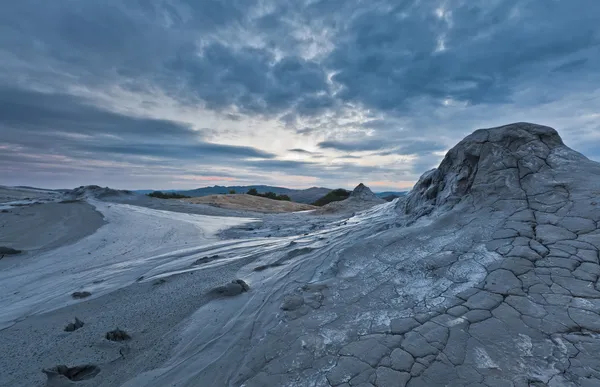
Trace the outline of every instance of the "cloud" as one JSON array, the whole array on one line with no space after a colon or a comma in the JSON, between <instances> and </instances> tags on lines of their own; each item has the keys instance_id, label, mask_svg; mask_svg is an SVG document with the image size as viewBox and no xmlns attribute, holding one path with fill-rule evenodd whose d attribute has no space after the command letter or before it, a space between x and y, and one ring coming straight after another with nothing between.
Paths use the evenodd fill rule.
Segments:
<instances>
[{"instance_id":1,"label":"cloud","mask_svg":"<svg viewBox=\"0 0 600 387\"><path fill-rule=\"evenodd\" d=\"M275 158L274 154L251 147L211 143L204 140L202 132L197 131L187 124L171 121L134 117L108 111L87 104L82 100L63 94L45 93L28 90L0 88L0 143L22 147L28 152L52 154L73 158L104 157L115 155L134 157L144 156L174 160L195 160L207 163L230 162L254 158L265 159ZM23 157L28 158L27 152Z\"/></svg>"},{"instance_id":2,"label":"cloud","mask_svg":"<svg viewBox=\"0 0 600 387\"><path fill-rule=\"evenodd\" d=\"M368 151L379 150L384 148L389 147L389 143L386 139L382 138L368 138L361 140L339 141L333 140L323 141L318 143L319 148L324 149L332 149L340 151Z\"/></svg>"},{"instance_id":3,"label":"cloud","mask_svg":"<svg viewBox=\"0 0 600 387\"><path fill-rule=\"evenodd\" d=\"M82 99L61 93L48 93L24 89L9 88L0 86L0 124L8 128L15 128L19 133L28 132L35 134L46 134L54 131L59 133L118 137L132 135L144 136L148 138L172 138L181 141L191 140L202 137L201 133L193 130L189 124L181 123L165 120L149 119L129 116L103 110L99 108L88 104ZM3 131L2 135L8 134Z\"/></svg>"},{"instance_id":4,"label":"cloud","mask_svg":"<svg viewBox=\"0 0 600 387\"><path fill-rule=\"evenodd\" d=\"M288 152L292 152L294 153L310 155L314 154L314 152L311 152L304 149L298 148L294 148L292 149L288 149Z\"/></svg>"},{"instance_id":5,"label":"cloud","mask_svg":"<svg viewBox=\"0 0 600 387\"><path fill-rule=\"evenodd\" d=\"M144 184L158 178L166 187L177 176L219 176L247 181L283 179L287 182L310 181L320 185L353 185L367 175L377 182L412 181L440 159L439 152L449 148L474 129L528 120L556 127L568 143L593 158L600 159L594 145L598 140L600 41L597 25L600 3L587 0L560 1L474 0L334 1L316 0L238 0L125 2L114 0L77 2L24 0L3 5L0 19L0 170L13 182L44 185L77 183L89 178L113 183ZM290 154L310 156L311 162L287 160Z\"/></svg>"}]
</instances>

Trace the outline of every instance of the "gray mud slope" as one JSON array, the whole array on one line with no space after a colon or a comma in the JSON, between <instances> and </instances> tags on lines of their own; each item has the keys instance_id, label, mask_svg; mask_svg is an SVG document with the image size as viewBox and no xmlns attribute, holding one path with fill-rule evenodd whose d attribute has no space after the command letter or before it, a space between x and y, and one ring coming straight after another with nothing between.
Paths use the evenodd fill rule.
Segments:
<instances>
[{"instance_id":1,"label":"gray mud slope","mask_svg":"<svg viewBox=\"0 0 600 387\"><path fill-rule=\"evenodd\" d=\"M600 166L565 146L555 129L522 123L474 132L451 150L438 168L425 174L406 199L384 205L350 219L343 232L332 232L320 238L321 247L308 241L288 248L315 247L281 266L246 275L252 290L239 298L209 305L196 313L198 328L186 333L185 344L165 367L131 381L126 385L233 386L596 386L600 385L600 291L599 276Z\"/></svg>"},{"instance_id":2,"label":"gray mud slope","mask_svg":"<svg viewBox=\"0 0 600 387\"><path fill-rule=\"evenodd\" d=\"M314 214L324 214L345 213L349 214L355 212L366 210L376 205L386 203L384 199L380 198L376 195L366 186L362 182L357 186L356 186L348 198L344 200L332 202L327 204L321 208L316 210Z\"/></svg>"}]
</instances>

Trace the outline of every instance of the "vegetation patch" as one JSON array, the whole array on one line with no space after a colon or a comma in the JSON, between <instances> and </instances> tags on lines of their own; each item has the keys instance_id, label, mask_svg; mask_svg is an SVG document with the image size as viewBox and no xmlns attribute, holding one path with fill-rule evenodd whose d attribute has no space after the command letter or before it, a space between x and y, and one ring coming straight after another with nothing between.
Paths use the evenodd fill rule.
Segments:
<instances>
[{"instance_id":1,"label":"vegetation patch","mask_svg":"<svg viewBox=\"0 0 600 387\"><path fill-rule=\"evenodd\" d=\"M252 188L246 193L249 195L262 197L271 199L275 200L286 201L291 201L291 198L287 195L283 194L279 195L273 192L259 193L256 188Z\"/></svg>"},{"instance_id":2,"label":"vegetation patch","mask_svg":"<svg viewBox=\"0 0 600 387\"><path fill-rule=\"evenodd\" d=\"M319 199L312 204L316 206L323 206L329 203L337 201L341 201L346 199L350 196L351 192L347 190L343 189L335 189Z\"/></svg>"},{"instance_id":3,"label":"vegetation patch","mask_svg":"<svg viewBox=\"0 0 600 387\"><path fill-rule=\"evenodd\" d=\"M176 193L172 193L170 192L166 193L159 191L154 191L150 193L146 196L163 199L179 199L190 198L190 196L188 196Z\"/></svg>"}]
</instances>

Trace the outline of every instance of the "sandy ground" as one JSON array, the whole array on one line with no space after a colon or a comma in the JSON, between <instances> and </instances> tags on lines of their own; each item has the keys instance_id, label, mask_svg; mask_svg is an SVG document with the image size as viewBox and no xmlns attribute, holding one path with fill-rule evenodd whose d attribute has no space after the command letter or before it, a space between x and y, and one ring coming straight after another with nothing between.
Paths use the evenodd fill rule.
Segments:
<instances>
[{"instance_id":1,"label":"sandy ground","mask_svg":"<svg viewBox=\"0 0 600 387\"><path fill-rule=\"evenodd\" d=\"M156 349L162 345L160 339L207 300L207 290L234 278L234 274L248 258L241 254L230 255L209 266L197 267L194 262L205 255L253 247L221 242L217 235L222 229L255 221L251 218L231 217L227 218L158 210L124 204L90 200L91 203L50 203L16 207L4 213L6 228L12 228L13 232L1 236L14 246L25 249L26 253L0 259L0 292L4 295L0 301L0 339L3 343L0 380L2 386L44 386L47 380L41 369L63 364L93 363L105 370L104 377L92 380L90 385L119 385L107 370L117 368L114 374L121 378L134 375L161 361L165 352ZM127 330L135 339L127 345L119 345L104 339L105 333L118 327ZM74 332L64 332L64 327L76 317L84 321L85 326ZM76 291L89 291L92 295L84 300L74 300L70 294ZM125 351L130 357L144 360L134 364L121 361ZM166 282L155 284L161 276L171 277ZM169 338L163 338L167 347L172 344ZM52 228L52 218L60 221Z\"/></svg>"},{"instance_id":2,"label":"sandy ground","mask_svg":"<svg viewBox=\"0 0 600 387\"><path fill-rule=\"evenodd\" d=\"M311 205L298 203L287 201L282 201L244 194L236 194L232 195L212 195L188 199L183 199L187 202L197 204L205 204L218 207L239 210L244 210L267 213L274 213L289 212L313 210L319 208Z\"/></svg>"},{"instance_id":3,"label":"sandy ground","mask_svg":"<svg viewBox=\"0 0 600 387\"><path fill-rule=\"evenodd\" d=\"M103 216L92 206L86 202L36 204L27 206L15 206L0 212L0 246L7 246L31 253L35 251L54 249L63 245L73 243L93 233L104 224Z\"/></svg>"}]
</instances>

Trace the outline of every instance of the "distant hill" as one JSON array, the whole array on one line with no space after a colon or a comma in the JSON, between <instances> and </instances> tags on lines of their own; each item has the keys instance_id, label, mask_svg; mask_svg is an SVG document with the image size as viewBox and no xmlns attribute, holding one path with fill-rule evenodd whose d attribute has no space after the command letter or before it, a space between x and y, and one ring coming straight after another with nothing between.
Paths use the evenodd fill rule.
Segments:
<instances>
[{"instance_id":1,"label":"distant hill","mask_svg":"<svg viewBox=\"0 0 600 387\"><path fill-rule=\"evenodd\" d=\"M306 189L293 189L282 187L263 185L233 186L216 186L199 188L191 190L159 190L164 193L175 193L192 197L201 197L210 195L225 194L229 194L232 190L238 193L247 193L250 189L254 188L260 193L273 192L278 195L287 195L295 202L307 204L311 204L322 198L333 190L329 188L317 187L313 187ZM407 191L397 192L388 191L376 193L377 197L388 199L407 195ZM133 192L141 194L147 194L157 190L151 189L146 190L137 190Z\"/></svg>"},{"instance_id":2,"label":"distant hill","mask_svg":"<svg viewBox=\"0 0 600 387\"><path fill-rule=\"evenodd\" d=\"M292 202L283 200L275 200L257 196L242 194L229 194L227 195L210 195L186 199L183 200L195 204L205 204L217 207L240 210L246 210L267 213L275 213L303 211L317 209L313 205Z\"/></svg>"},{"instance_id":3,"label":"distant hill","mask_svg":"<svg viewBox=\"0 0 600 387\"><path fill-rule=\"evenodd\" d=\"M332 190L328 188L314 187L299 190L265 185L250 185L248 186L219 186L207 187L190 190L160 190L165 193L175 193L192 197L200 197L221 194L229 194L232 190L238 193L245 193L252 188L256 189L259 193L273 192L278 195L288 195L292 201L300 203L309 204L324 196ZM147 194L156 190L137 190L136 193Z\"/></svg>"}]
</instances>

